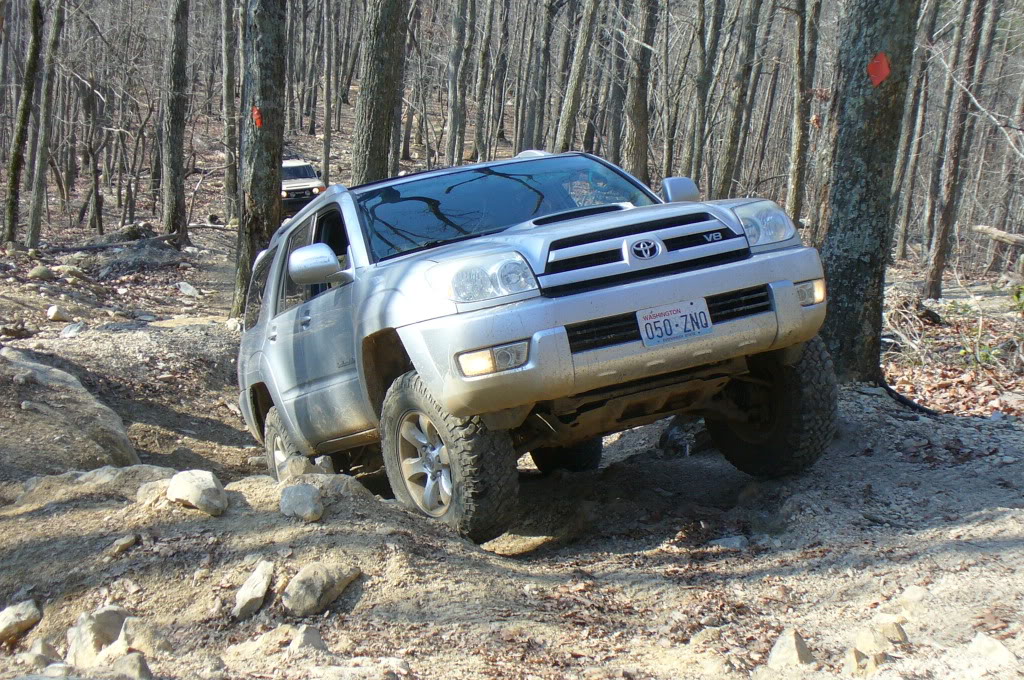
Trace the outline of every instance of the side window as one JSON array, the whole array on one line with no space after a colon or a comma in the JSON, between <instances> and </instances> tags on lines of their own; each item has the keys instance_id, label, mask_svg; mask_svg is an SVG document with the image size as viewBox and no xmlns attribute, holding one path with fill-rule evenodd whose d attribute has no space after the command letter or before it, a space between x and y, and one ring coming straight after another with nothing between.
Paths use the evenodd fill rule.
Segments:
<instances>
[{"instance_id":1,"label":"side window","mask_svg":"<svg viewBox=\"0 0 1024 680\"><path fill-rule=\"evenodd\" d=\"M249 286L244 314L244 326L246 331L258 324L270 268L276 253L276 248L266 253L258 263L254 270Z\"/></svg>"},{"instance_id":2,"label":"side window","mask_svg":"<svg viewBox=\"0 0 1024 680\"><path fill-rule=\"evenodd\" d=\"M348 268L347 253L349 242L342 217L336 209L331 209L320 213L317 217L316 234L314 242L327 244L331 247L339 261L340 266L344 269ZM311 296L316 296L337 284L320 284L312 287Z\"/></svg>"},{"instance_id":3,"label":"side window","mask_svg":"<svg viewBox=\"0 0 1024 680\"><path fill-rule=\"evenodd\" d=\"M309 287L295 283L287 273L289 256L297 249L310 244L311 220L306 220L291 233L288 239L283 264L281 292L276 314L280 314L305 301L308 297L307 293Z\"/></svg>"}]
</instances>

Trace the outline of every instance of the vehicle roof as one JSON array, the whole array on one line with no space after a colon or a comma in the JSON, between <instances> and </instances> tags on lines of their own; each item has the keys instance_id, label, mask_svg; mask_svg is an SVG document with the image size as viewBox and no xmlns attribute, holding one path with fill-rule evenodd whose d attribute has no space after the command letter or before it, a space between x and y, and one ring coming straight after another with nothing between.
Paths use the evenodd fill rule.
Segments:
<instances>
[{"instance_id":1,"label":"vehicle roof","mask_svg":"<svg viewBox=\"0 0 1024 680\"><path fill-rule=\"evenodd\" d=\"M457 173L484 167L490 167L503 166L511 164L549 159L566 157L579 156L594 158L591 154L580 152L567 152L559 154L546 154L542 156L518 156L511 158L473 164L448 167L416 172L371 182L349 188L352 192L359 193L366 189L379 186L400 184L408 181Z\"/></svg>"},{"instance_id":2,"label":"vehicle roof","mask_svg":"<svg viewBox=\"0 0 1024 680\"><path fill-rule=\"evenodd\" d=\"M307 165L311 165L313 164L309 161L301 159L285 159L282 163L282 167L289 167Z\"/></svg>"}]
</instances>

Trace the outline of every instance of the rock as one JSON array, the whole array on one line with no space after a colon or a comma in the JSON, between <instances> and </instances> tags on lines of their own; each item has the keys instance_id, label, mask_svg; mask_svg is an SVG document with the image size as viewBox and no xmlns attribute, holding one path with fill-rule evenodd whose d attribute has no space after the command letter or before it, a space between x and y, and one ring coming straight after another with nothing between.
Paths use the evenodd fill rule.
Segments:
<instances>
[{"instance_id":1,"label":"rock","mask_svg":"<svg viewBox=\"0 0 1024 680\"><path fill-rule=\"evenodd\" d=\"M912 618L922 613L923 603L928 595L928 591L920 586L915 585L907 587L900 596L898 600L908 617Z\"/></svg>"},{"instance_id":2,"label":"rock","mask_svg":"<svg viewBox=\"0 0 1024 680\"><path fill-rule=\"evenodd\" d=\"M280 509L283 515L299 518L307 522L318 521L323 515L324 509L319 490L314 486L307 484L296 484L283 489L280 500Z\"/></svg>"},{"instance_id":3,"label":"rock","mask_svg":"<svg viewBox=\"0 0 1024 680\"><path fill-rule=\"evenodd\" d=\"M878 653L886 653L893 649L893 645L885 635L879 630L875 628L865 628L857 633L854 643L854 647L861 652L869 656Z\"/></svg>"},{"instance_id":4,"label":"rock","mask_svg":"<svg viewBox=\"0 0 1024 680\"><path fill-rule=\"evenodd\" d=\"M294 653L309 649L313 649L323 651L328 651L327 646L323 639L319 630L311 626L303 625L297 628L288 649Z\"/></svg>"},{"instance_id":5,"label":"rock","mask_svg":"<svg viewBox=\"0 0 1024 680\"><path fill-rule=\"evenodd\" d=\"M102 664L99 656L101 650L118 639L124 622L130 614L121 607L110 606L80 616L75 626L67 631L68 649L66 661L73 666L81 668L88 668Z\"/></svg>"},{"instance_id":6,"label":"rock","mask_svg":"<svg viewBox=\"0 0 1024 680\"><path fill-rule=\"evenodd\" d=\"M878 652L868 656L863 669L864 676L872 675L878 671L883 664L891 660L891 658L886 652Z\"/></svg>"},{"instance_id":7,"label":"rock","mask_svg":"<svg viewBox=\"0 0 1024 680\"><path fill-rule=\"evenodd\" d=\"M273 575L274 566L272 562L264 560L257 564L255 569L236 594L236 603L231 615L237 619L246 619L256 612L263 603Z\"/></svg>"},{"instance_id":8,"label":"rock","mask_svg":"<svg viewBox=\"0 0 1024 680\"><path fill-rule=\"evenodd\" d=\"M251 456L247 458L247 464L252 467L260 468L265 467L267 463L267 459L265 455L259 456Z\"/></svg>"},{"instance_id":9,"label":"rock","mask_svg":"<svg viewBox=\"0 0 1024 680\"><path fill-rule=\"evenodd\" d=\"M9 644L17 640L22 636L42 619L42 612L33 600L27 600L5 608L0 614L0 643Z\"/></svg>"},{"instance_id":10,"label":"rock","mask_svg":"<svg viewBox=\"0 0 1024 680\"><path fill-rule=\"evenodd\" d=\"M71 677L72 667L67 664L58 662L58 663L51 664L44 669L42 673L42 677Z\"/></svg>"},{"instance_id":11,"label":"rock","mask_svg":"<svg viewBox=\"0 0 1024 680\"><path fill-rule=\"evenodd\" d=\"M18 654L16 658L19 663L35 670L42 670L55 661L51 658L30 651L24 653Z\"/></svg>"},{"instance_id":12,"label":"rock","mask_svg":"<svg viewBox=\"0 0 1024 680\"><path fill-rule=\"evenodd\" d=\"M191 470L178 473L171 478L167 491L167 498L171 501L185 506L194 508L213 516L219 516L227 509L228 501L224 488L213 473L205 470Z\"/></svg>"},{"instance_id":13,"label":"rock","mask_svg":"<svg viewBox=\"0 0 1024 680\"><path fill-rule=\"evenodd\" d=\"M119 680L153 680L154 677L147 663L143 654L138 652L133 652L124 656L111 665L112 674Z\"/></svg>"},{"instance_id":14,"label":"rock","mask_svg":"<svg viewBox=\"0 0 1024 680\"><path fill-rule=\"evenodd\" d=\"M879 630L884 637L890 642L897 645L902 644L909 644L909 639L902 625L897 622L889 622L881 625Z\"/></svg>"},{"instance_id":15,"label":"rock","mask_svg":"<svg viewBox=\"0 0 1024 680\"><path fill-rule=\"evenodd\" d=\"M58 322L69 322L73 320L71 315L63 308L57 305L51 305L47 310L46 315L48 320Z\"/></svg>"},{"instance_id":16,"label":"rock","mask_svg":"<svg viewBox=\"0 0 1024 680\"><path fill-rule=\"evenodd\" d=\"M843 674L851 676L856 676L861 674L867 663L868 657L855 648L850 648L844 656L843 667Z\"/></svg>"},{"instance_id":17,"label":"rock","mask_svg":"<svg viewBox=\"0 0 1024 680\"><path fill-rule=\"evenodd\" d=\"M1003 643L980 632L978 632L968 647L967 652L973 656L982 657L987 667L1003 667L1015 665L1018 659Z\"/></svg>"},{"instance_id":18,"label":"rock","mask_svg":"<svg viewBox=\"0 0 1024 680\"><path fill-rule=\"evenodd\" d=\"M179 282L174 285L183 295L190 297L200 297L201 295L200 291L190 284L186 282Z\"/></svg>"},{"instance_id":19,"label":"rock","mask_svg":"<svg viewBox=\"0 0 1024 680\"><path fill-rule=\"evenodd\" d=\"M9 347L0 349L0 358L10 363L17 373L28 372L34 381L60 395L60 409L50 409L45 416L50 423L57 422L65 425L71 438L65 445L78 447L79 451L101 462L88 467L98 467L104 464L123 466L140 464L140 460L127 434L122 420L113 410L99 401L71 374L30 360L28 356Z\"/></svg>"},{"instance_id":20,"label":"rock","mask_svg":"<svg viewBox=\"0 0 1024 680\"><path fill-rule=\"evenodd\" d=\"M318 472L313 464L306 456L294 455L286 459L279 467L279 478L282 482L304 474L308 474Z\"/></svg>"},{"instance_id":21,"label":"rock","mask_svg":"<svg viewBox=\"0 0 1024 680\"><path fill-rule=\"evenodd\" d=\"M777 670L795 666L806 665L814 663L815 659L801 636L795 629L790 628L783 631L772 647L767 662L769 668Z\"/></svg>"},{"instance_id":22,"label":"rock","mask_svg":"<svg viewBox=\"0 0 1024 680\"><path fill-rule=\"evenodd\" d=\"M348 568L341 565L332 565L317 563L303 567L290 581L284 591L282 599L285 609L293 616L302 617L321 613L340 596L344 589L362 573L358 568Z\"/></svg>"},{"instance_id":23,"label":"rock","mask_svg":"<svg viewBox=\"0 0 1024 680\"><path fill-rule=\"evenodd\" d=\"M150 657L172 652L173 648L170 642L155 624L140 617L129 617L125 621L117 642L123 642L128 649L140 651Z\"/></svg>"},{"instance_id":24,"label":"rock","mask_svg":"<svg viewBox=\"0 0 1024 680\"><path fill-rule=\"evenodd\" d=\"M59 661L61 657L58 651L48 641L41 639L37 639L30 647L29 652L45 657L53 661Z\"/></svg>"},{"instance_id":25,"label":"rock","mask_svg":"<svg viewBox=\"0 0 1024 680\"><path fill-rule=\"evenodd\" d=\"M85 281L91 281L90 277L81 269L77 266L64 264L54 267L53 271L57 274L63 277L79 279Z\"/></svg>"},{"instance_id":26,"label":"rock","mask_svg":"<svg viewBox=\"0 0 1024 680\"><path fill-rule=\"evenodd\" d=\"M231 332L240 332L243 327L242 321L237 318L229 318L225 324L227 329Z\"/></svg>"},{"instance_id":27,"label":"rock","mask_svg":"<svg viewBox=\"0 0 1024 680\"><path fill-rule=\"evenodd\" d=\"M321 469L326 474L334 474L335 470L333 460L329 455L323 455L325 456L320 456L314 459L315 466Z\"/></svg>"},{"instance_id":28,"label":"rock","mask_svg":"<svg viewBox=\"0 0 1024 680\"><path fill-rule=\"evenodd\" d=\"M737 535L709 541L709 545L720 547L727 550L742 550L748 547L749 543L748 539L745 536Z\"/></svg>"},{"instance_id":29,"label":"rock","mask_svg":"<svg viewBox=\"0 0 1024 680\"><path fill-rule=\"evenodd\" d=\"M136 544L138 539L136 535L130 533L130 535L122 537L114 541L108 549L107 552L110 556L117 556L125 552Z\"/></svg>"},{"instance_id":30,"label":"rock","mask_svg":"<svg viewBox=\"0 0 1024 680\"><path fill-rule=\"evenodd\" d=\"M67 325L61 330L60 335L61 338L68 339L76 337L87 328L85 322L79 321L79 322Z\"/></svg>"},{"instance_id":31,"label":"rock","mask_svg":"<svg viewBox=\"0 0 1024 680\"><path fill-rule=\"evenodd\" d=\"M139 486L136 495L136 502L140 504L148 506L157 504L161 501L167 499L167 491L170 485L170 479L163 479L145 483Z\"/></svg>"},{"instance_id":32,"label":"rock","mask_svg":"<svg viewBox=\"0 0 1024 680\"><path fill-rule=\"evenodd\" d=\"M43 265L37 265L30 270L27 275L29 279L49 281L53 280L55 277L54 273L47 267Z\"/></svg>"}]
</instances>

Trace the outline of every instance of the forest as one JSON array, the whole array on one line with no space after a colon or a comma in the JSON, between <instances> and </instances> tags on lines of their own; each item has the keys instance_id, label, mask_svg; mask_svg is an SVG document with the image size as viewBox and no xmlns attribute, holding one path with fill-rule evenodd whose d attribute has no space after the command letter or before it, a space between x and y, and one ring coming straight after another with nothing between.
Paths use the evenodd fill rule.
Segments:
<instances>
[{"instance_id":1,"label":"forest","mask_svg":"<svg viewBox=\"0 0 1024 680\"><path fill-rule=\"evenodd\" d=\"M820 0L393 0L292 0L285 2L156 3L140 1L4 0L0 62L0 158L6 178L3 240L35 245L77 228L99 233L158 217L165 231L186 233L210 185L223 188L215 213L228 219L252 214L262 236L240 239L238 289L244 292L251 260L279 219L254 204L242 205L251 191L239 178L274 187L281 154L315 159L328 182L355 183L411 171L511 156L525 149L582 150L602 156L656 187L663 176L693 177L707 199L755 195L776 200L801 224L807 243L824 246L830 223L830 198L839 140L838 107L851 96L837 91L843 11L879 15L871 3L825 3ZM907 4L909 52L895 64L902 114L881 124L896 139L894 176L888 202L889 260L922 270L924 298L940 299L948 273L1020 276L1024 95L1023 8L1013 0L928 1ZM256 96L278 149L245 149Z\"/></svg>"}]
</instances>

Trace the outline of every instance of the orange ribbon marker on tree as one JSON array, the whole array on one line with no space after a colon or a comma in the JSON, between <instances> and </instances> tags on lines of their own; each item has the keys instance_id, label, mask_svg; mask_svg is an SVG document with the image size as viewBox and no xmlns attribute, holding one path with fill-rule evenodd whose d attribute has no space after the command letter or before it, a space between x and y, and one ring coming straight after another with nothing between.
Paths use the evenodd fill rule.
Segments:
<instances>
[{"instance_id":1,"label":"orange ribbon marker on tree","mask_svg":"<svg viewBox=\"0 0 1024 680\"><path fill-rule=\"evenodd\" d=\"M874 88L879 86L891 75L891 65L889 59L886 54L879 52L868 65L867 71Z\"/></svg>"},{"instance_id":2,"label":"orange ribbon marker on tree","mask_svg":"<svg viewBox=\"0 0 1024 680\"><path fill-rule=\"evenodd\" d=\"M252 117L256 128L262 128L263 122L262 112L260 108L255 105L252 109Z\"/></svg>"}]
</instances>

